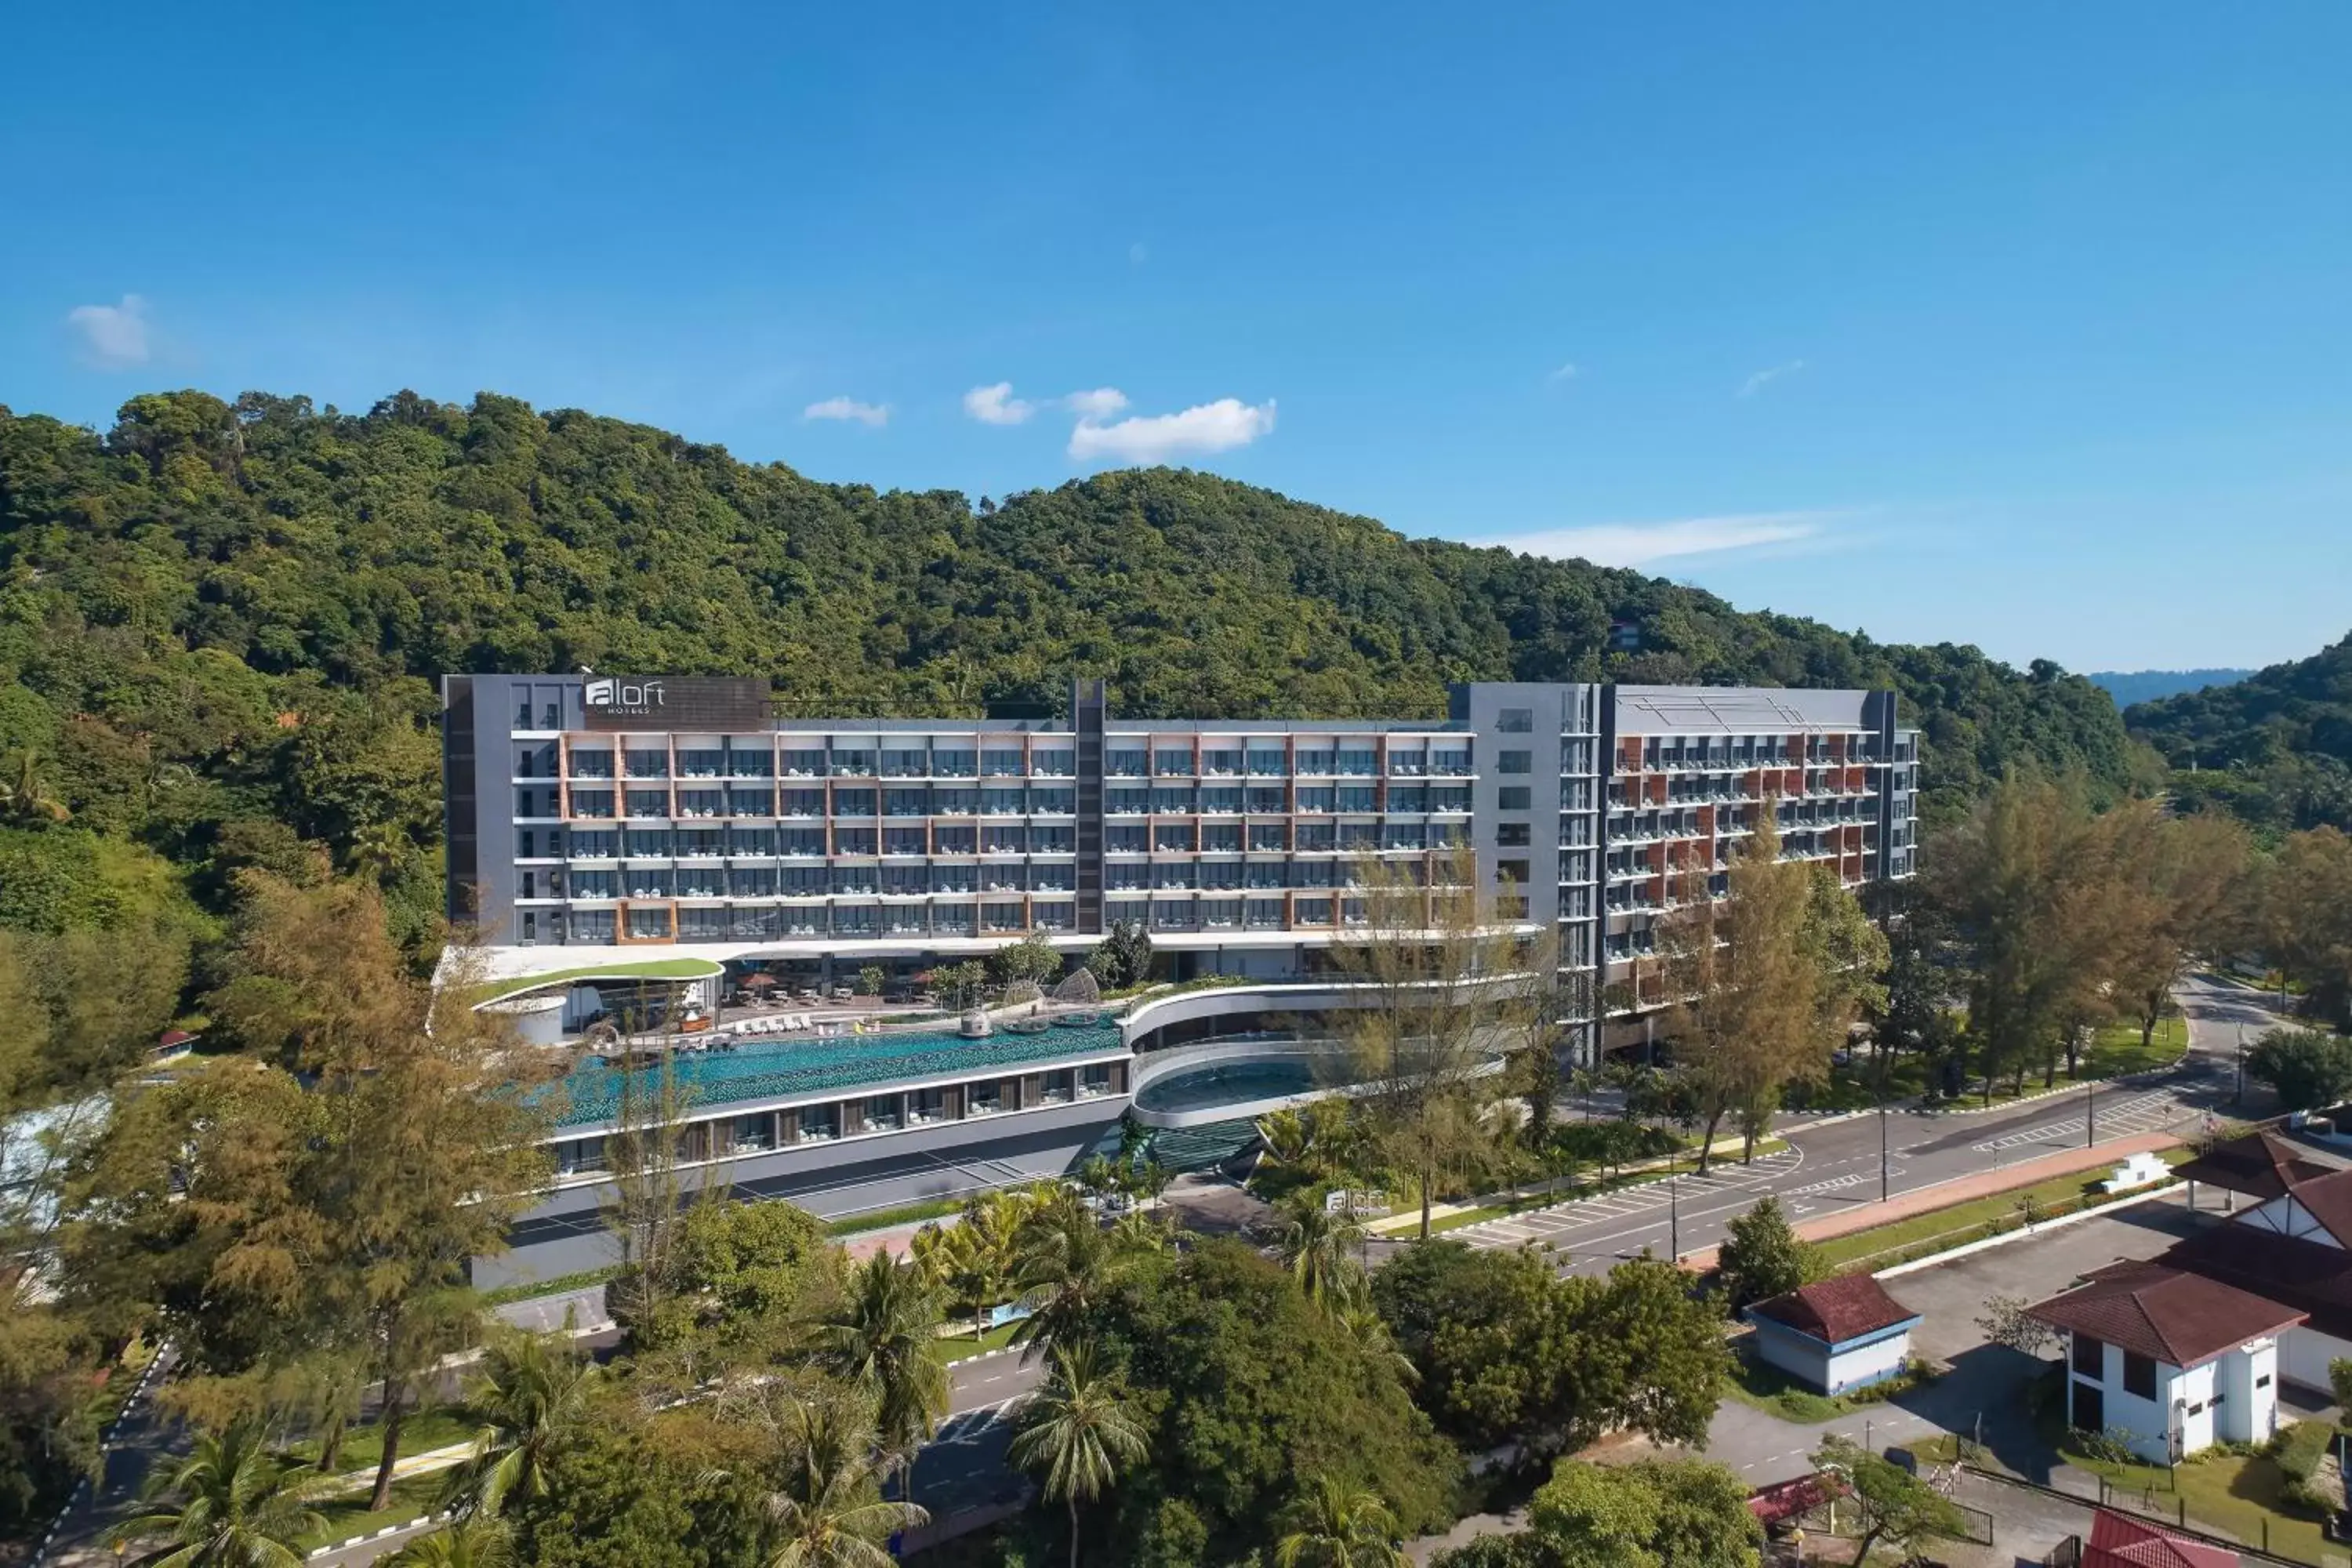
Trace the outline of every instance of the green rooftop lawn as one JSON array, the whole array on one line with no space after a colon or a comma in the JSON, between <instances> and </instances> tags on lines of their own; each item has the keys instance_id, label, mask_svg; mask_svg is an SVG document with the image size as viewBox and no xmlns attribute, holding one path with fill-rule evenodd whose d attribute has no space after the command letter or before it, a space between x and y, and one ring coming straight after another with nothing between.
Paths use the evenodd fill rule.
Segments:
<instances>
[{"instance_id":1,"label":"green rooftop lawn","mask_svg":"<svg viewBox=\"0 0 2352 1568\"><path fill-rule=\"evenodd\" d=\"M673 957L607 963L493 981L477 989L477 1005L504 999L552 985L600 979L636 979L657 978L695 979L713 977L724 972L716 961L696 957Z\"/></svg>"}]
</instances>

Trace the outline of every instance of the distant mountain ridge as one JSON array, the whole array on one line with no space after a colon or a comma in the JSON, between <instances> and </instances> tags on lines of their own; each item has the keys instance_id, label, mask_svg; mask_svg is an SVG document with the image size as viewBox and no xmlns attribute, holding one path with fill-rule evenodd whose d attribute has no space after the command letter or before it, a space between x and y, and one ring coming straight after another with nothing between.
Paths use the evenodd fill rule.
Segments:
<instances>
[{"instance_id":1,"label":"distant mountain ridge","mask_svg":"<svg viewBox=\"0 0 2352 1568\"><path fill-rule=\"evenodd\" d=\"M2224 806L2256 823L2281 829L2329 825L2352 827L2352 635L2308 658L2263 668L2235 682L2136 705L2124 713L2127 727L2159 751L2172 768L2176 794Z\"/></svg>"},{"instance_id":2,"label":"distant mountain ridge","mask_svg":"<svg viewBox=\"0 0 2352 1568\"><path fill-rule=\"evenodd\" d=\"M2213 668L2179 670L2106 671L2090 673L2087 678L2112 696L2119 709L2211 687L2225 686L2242 679L2255 672L2249 668Z\"/></svg>"},{"instance_id":3,"label":"distant mountain ridge","mask_svg":"<svg viewBox=\"0 0 2352 1568\"><path fill-rule=\"evenodd\" d=\"M143 847L212 903L246 866L304 874L314 848L375 868L422 918L437 899L441 820L435 678L446 671L616 670L767 676L792 714L956 716L1064 700L1073 674L1101 675L1127 717L1440 717L1452 680L1600 680L1893 688L1923 733L1923 816L1949 820L2010 767L2082 773L2110 795L2134 783L2134 748L2108 696L2047 660L2020 670L1965 646L1893 646L1791 616L1742 612L1717 596L1636 573L1424 538L1205 473L1164 468L1117 471L996 499L824 483L654 427L483 394L464 405L400 393L355 416L297 398L182 391L134 396L104 434L0 406L0 763L72 813L67 831L38 836L46 881L0 865L0 924L15 900L57 924L73 897L104 893L64 851L97 839Z\"/></svg>"}]
</instances>

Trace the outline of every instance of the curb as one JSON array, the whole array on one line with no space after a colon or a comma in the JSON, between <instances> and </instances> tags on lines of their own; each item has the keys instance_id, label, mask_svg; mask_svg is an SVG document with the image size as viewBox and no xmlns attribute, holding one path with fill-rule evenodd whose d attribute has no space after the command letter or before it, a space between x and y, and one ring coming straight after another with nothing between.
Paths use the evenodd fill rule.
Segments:
<instances>
[{"instance_id":1,"label":"curb","mask_svg":"<svg viewBox=\"0 0 2352 1568\"><path fill-rule=\"evenodd\" d=\"M1024 1347L1003 1346L947 1362L944 1366L949 1370L980 1362L1008 1355L1018 1354Z\"/></svg>"},{"instance_id":2,"label":"curb","mask_svg":"<svg viewBox=\"0 0 2352 1568\"><path fill-rule=\"evenodd\" d=\"M450 1511L444 1510L415 1518L405 1522L386 1526L370 1533L355 1536L312 1549L305 1554L305 1560L314 1560L331 1553L348 1550L373 1542L410 1531L454 1517Z\"/></svg>"},{"instance_id":3,"label":"curb","mask_svg":"<svg viewBox=\"0 0 2352 1568\"><path fill-rule=\"evenodd\" d=\"M1873 1272L1871 1278L1885 1279L1941 1265L2012 1242L2030 1239L2075 1222L2112 1213L2182 1190L2188 1184L2176 1179L2152 1186L2132 1195L2026 1226Z\"/></svg>"}]
</instances>

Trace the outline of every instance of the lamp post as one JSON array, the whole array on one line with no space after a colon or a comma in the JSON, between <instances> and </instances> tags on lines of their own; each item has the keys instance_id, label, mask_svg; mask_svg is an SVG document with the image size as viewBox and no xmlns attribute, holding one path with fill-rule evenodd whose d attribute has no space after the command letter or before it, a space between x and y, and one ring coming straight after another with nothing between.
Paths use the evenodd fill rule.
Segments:
<instances>
[{"instance_id":1,"label":"lamp post","mask_svg":"<svg viewBox=\"0 0 2352 1568\"><path fill-rule=\"evenodd\" d=\"M1673 1261L1679 1263L1678 1196L1678 1173L1670 1173L1669 1186L1670 1197L1670 1255Z\"/></svg>"},{"instance_id":2,"label":"lamp post","mask_svg":"<svg viewBox=\"0 0 2352 1568\"><path fill-rule=\"evenodd\" d=\"M2096 1141L2095 1131L2095 1085L2086 1085L2086 1147L2095 1145Z\"/></svg>"},{"instance_id":3,"label":"lamp post","mask_svg":"<svg viewBox=\"0 0 2352 1568\"><path fill-rule=\"evenodd\" d=\"M1878 1117L1881 1148L1880 1152L1881 1203L1887 1202L1889 1194L1888 1142L1886 1110L1883 1102L1878 1110Z\"/></svg>"},{"instance_id":4,"label":"lamp post","mask_svg":"<svg viewBox=\"0 0 2352 1568\"><path fill-rule=\"evenodd\" d=\"M2243 1099L2245 1047L2243 1036L2244 1026L2241 1023L2236 1029L2236 1085L2232 1103L2242 1108Z\"/></svg>"}]
</instances>

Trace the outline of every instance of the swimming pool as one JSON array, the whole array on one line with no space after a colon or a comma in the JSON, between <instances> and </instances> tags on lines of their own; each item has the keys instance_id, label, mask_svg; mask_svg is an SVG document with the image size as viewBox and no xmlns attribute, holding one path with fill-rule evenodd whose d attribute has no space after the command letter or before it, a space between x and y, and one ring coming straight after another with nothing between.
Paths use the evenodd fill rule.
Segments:
<instances>
[{"instance_id":1,"label":"swimming pool","mask_svg":"<svg viewBox=\"0 0 2352 1568\"><path fill-rule=\"evenodd\" d=\"M997 1034L979 1040L945 1033L839 1037L828 1039L740 1046L734 1051L680 1054L674 1075L681 1095L697 1110L738 1101L763 1100L953 1073L977 1072L1052 1059L1099 1055L1124 1049L1117 1024L1052 1028L1036 1035ZM557 1124L570 1128L612 1119L622 1094L623 1070L602 1063L576 1068L559 1086L565 1101ZM630 1072L637 1093L656 1091L658 1068L640 1068Z\"/></svg>"},{"instance_id":2,"label":"swimming pool","mask_svg":"<svg viewBox=\"0 0 2352 1568\"><path fill-rule=\"evenodd\" d=\"M1135 1100L1137 1110L1156 1112L1185 1112L1304 1094L1317 1087L1311 1065L1302 1061L1244 1062L1207 1066L1159 1078L1142 1086Z\"/></svg>"}]
</instances>

